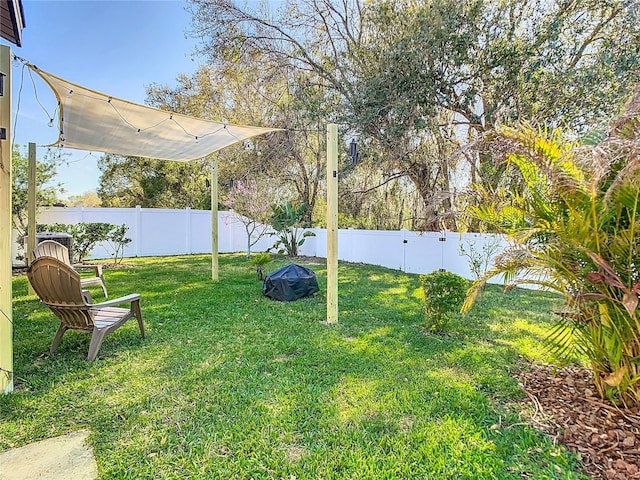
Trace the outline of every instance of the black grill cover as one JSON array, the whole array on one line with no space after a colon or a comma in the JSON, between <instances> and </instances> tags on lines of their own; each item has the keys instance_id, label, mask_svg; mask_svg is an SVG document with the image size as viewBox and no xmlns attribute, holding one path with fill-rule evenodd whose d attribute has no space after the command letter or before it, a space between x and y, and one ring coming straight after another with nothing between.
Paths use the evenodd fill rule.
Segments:
<instances>
[{"instance_id":1,"label":"black grill cover","mask_svg":"<svg viewBox=\"0 0 640 480\"><path fill-rule=\"evenodd\" d=\"M291 301L310 296L319 291L318 285L315 273L311 270L305 267L295 264L290 264L267 275L263 285L263 294L272 299L280 301Z\"/></svg>"}]
</instances>

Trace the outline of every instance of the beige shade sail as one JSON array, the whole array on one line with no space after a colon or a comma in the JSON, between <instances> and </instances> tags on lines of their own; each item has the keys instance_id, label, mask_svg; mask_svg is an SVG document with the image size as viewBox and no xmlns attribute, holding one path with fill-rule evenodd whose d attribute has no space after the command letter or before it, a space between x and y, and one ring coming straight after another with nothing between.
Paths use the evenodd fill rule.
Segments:
<instances>
[{"instance_id":1,"label":"beige shade sail","mask_svg":"<svg viewBox=\"0 0 640 480\"><path fill-rule=\"evenodd\" d=\"M226 124L188 116L133 103L79 86L28 64L31 69L43 78L52 89L60 103L59 121L60 129L58 141L50 145L76 149L184 162L201 158L221 149L252 137L281 129Z\"/></svg>"}]
</instances>

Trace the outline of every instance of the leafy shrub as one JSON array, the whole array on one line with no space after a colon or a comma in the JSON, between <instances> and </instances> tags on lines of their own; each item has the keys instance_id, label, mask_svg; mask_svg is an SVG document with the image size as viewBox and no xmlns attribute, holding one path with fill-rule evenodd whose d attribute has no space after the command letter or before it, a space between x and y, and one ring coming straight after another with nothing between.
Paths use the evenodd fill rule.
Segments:
<instances>
[{"instance_id":1,"label":"leafy shrub","mask_svg":"<svg viewBox=\"0 0 640 480\"><path fill-rule=\"evenodd\" d=\"M434 271L432 273L420 276L420 278L425 297L425 318L427 326L430 330L439 332L444 330L446 326L451 319L454 312L459 312L463 304L469 284L467 280L460 276L447 271Z\"/></svg>"},{"instance_id":2,"label":"leafy shrub","mask_svg":"<svg viewBox=\"0 0 640 480\"><path fill-rule=\"evenodd\" d=\"M125 236L128 227L124 224L120 226L103 222L82 222L75 224L63 224L59 223L49 224L36 224L36 232L55 232L68 233L73 237L72 256L71 261L74 263L81 263L91 252L96 245L100 243L107 242L114 249L114 262L118 264L118 259L121 259L125 245L132 241ZM20 245L23 241L24 235L17 241Z\"/></svg>"}]
</instances>

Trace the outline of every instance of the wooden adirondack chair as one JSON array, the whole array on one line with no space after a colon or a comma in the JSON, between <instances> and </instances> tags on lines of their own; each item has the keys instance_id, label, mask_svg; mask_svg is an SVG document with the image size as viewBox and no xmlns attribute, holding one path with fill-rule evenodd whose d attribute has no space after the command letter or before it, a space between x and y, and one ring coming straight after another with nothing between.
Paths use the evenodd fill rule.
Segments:
<instances>
[{"instance_id":1,"label":"wooden adirondack chair","mask_svg":"<svg viewBox=\"0 0 640 480\"><path fill-rule=\"evenodd\" d=\"M70 266L76 270L85 269L90 269L94 271L94 277L81 277L81 285L83 289L92 286L100 286L106 299L108 297L107 290L103 275L102 265L84 265L82 264L72 265L67 247L53 240L44 240L37 245L32 252L35 259L44 256L54 257Z\"/></svg>"},{"instance_id":2,"label":"wooden adirondack chair","mask_svg":"<svg viewBox=\"0 0 640 480\"><path fill-rule=\"evenodd\" d=\"M133 294L97 304L90 303L90 297L83 292L79 275L72 267L55 257L41 256L32 263L27 272L28 279L37 294L40 298L60 320L60 325L50 349L51 355L55 352L66 330L73 329L92 333L87 360L92 362L97 355L105 336L115 330L132 317L137 319L142 338L145 338L144 326L140 308L140 294ZM130 308L115 307L129 302Z\"/></svg>"}]
</instances>

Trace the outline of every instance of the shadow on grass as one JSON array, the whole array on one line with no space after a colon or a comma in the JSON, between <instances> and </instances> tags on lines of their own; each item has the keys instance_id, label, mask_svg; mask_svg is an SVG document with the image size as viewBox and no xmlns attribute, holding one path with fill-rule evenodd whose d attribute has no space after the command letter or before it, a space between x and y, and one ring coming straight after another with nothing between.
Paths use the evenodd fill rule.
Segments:
<instances>
[{"instance_id":1,"label":"shadow on grass","mask_svg":"<svg viewBox=\"0 0 640 480\"><path fill-rule=\"evenodd\" d=\"M493 300L479 313L448 336L424 335L418 277L363 265L340 265L340 324L330 327L321 324L325 314L325 271L314 264L322 291L318 297L291 303L272 302L261 295L261 286L241 255L221 256L221 280L211 284L208 256L137 259L133 269L108 272L107 283L114 296L139 290L149 338L140 342L134 321L105 339L98 362L87 364L88 336L66 334L56 356L38 359L35 353L47 350L58 323L37 300L16 299L16 371L26 388L0 400L3 423L0 427L0 449L89 425L103 477L171 478L181 476L196 478L522 478L580 478L573 472L575 460L535 431L517 423L515 414L500 400L515 397L518 388L508 371L519 355L518 338L539 343L537 335L523 328L510 331L507 318L519 315L527 322L518 302ZM21 280L16 278L16 294L20 295Z\"/></svg>"}]
</instances>

